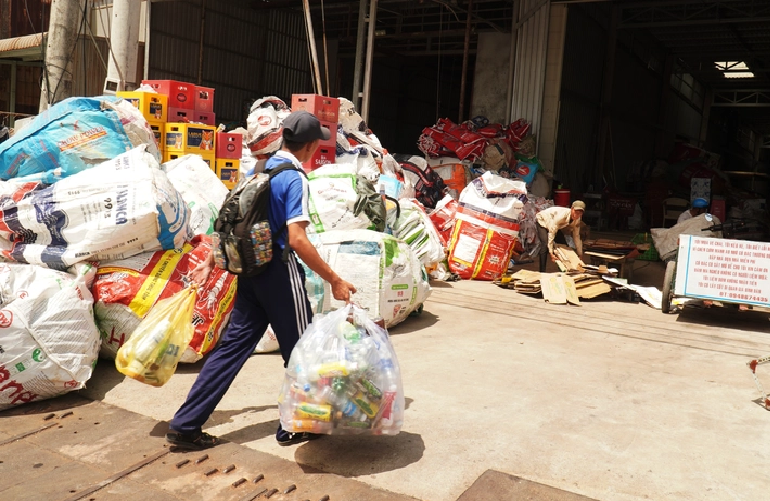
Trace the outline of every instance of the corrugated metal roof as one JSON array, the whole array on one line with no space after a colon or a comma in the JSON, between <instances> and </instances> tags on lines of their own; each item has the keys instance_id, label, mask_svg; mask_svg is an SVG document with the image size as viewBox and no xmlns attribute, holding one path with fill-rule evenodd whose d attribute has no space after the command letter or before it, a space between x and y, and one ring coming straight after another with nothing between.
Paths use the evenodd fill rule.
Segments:
<instances>
[{"instance_id":1,"label":"corrugated metal roof","mask_svg":"<svg viewBox=\"0 0 770 501\"><path fill-rule=\"evenodd\" d=\"M40 33L18 37L0 40L0 58L15 58L26 57L34 55L40 55L40 47L42 43L43 37L47 35L47 33Z\"/></svg>"}]
</instances>

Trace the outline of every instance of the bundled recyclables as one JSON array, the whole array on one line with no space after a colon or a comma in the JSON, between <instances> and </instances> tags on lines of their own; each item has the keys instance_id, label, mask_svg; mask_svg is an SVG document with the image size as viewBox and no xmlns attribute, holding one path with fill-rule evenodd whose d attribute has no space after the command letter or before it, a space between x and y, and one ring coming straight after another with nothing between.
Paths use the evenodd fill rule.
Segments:
<instances>
[{"instance_id":1,"label":"bundled recyclables","mask_svg":"<svg viewBox=\"0 0 770 501\"><path fill-rule=\"evenodd\" d=\"M80 261L122 259L145 251L180 248L188 233L189 208L152 156L141 146L89 170L81 172L49 186L41 183L27 183L20 186L5 182L0 197L0 251L5 258L15 261L41 265L62 270Z\"/></svg>"}]
</instances>

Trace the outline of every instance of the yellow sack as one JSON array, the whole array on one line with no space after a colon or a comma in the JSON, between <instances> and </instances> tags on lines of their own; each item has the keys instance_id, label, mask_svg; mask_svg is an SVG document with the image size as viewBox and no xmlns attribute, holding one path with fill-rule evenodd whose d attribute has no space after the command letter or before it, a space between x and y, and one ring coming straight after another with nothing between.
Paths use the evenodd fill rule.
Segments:
<instances>
[{"instance_id":1,"label":"yellow sack","mask_svg":"<svg viewBox=\"0 0 770 501\"><path fill-rule=\"evenodd\" d=\"M127 342L118 350L115 362L117 370L129 377L154 386L162 386L171 378L182 355L188 346L194 334L193 318L197 287L192 286L177 293L171 297L157 302L146 317L142 320Z\"/></svg>"}]
</instances>

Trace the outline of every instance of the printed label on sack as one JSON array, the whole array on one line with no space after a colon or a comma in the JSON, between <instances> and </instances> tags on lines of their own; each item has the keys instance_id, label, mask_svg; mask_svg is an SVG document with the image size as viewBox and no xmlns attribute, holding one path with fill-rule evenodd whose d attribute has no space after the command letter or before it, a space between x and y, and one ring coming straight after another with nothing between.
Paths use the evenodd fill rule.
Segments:
<instances>
[{"instance_id":1,"label":"printed label on sack","mask_svg":"<svg viewBox=\"0 0 770 501\"><path fill-rule=\"evenodd\" d=\"M453 258L470 266L474 263L480 247L482 246L483 240L474 238L466 234L460 234L456 244L453 250Z\"/></svg>"},{"instance_id":2,"label":"printed label on sack","mask_svg":"<svg viewBox=\"0 0 770 501\"><path fill-rule=\"evenodd\" d=\"M102 127L96 127L84 132L76 134L58 143L58 147L62 152L68 150L80 147L85 144L98 139L107 135L107 131Z\"/></svg>"},{"instance_id":3,"label":"printed label on sack","mask_svg":"<svg viewBox=\"0 0 770 501\"><path fill-rule=\"evenodd\" d=\"M128 306L133 311L140 317L144 317L160 296L160 292L164 289L171 275L175 270L184 253L190 252L193 247L186 243L181 253L175 250L170 251L166 251L150 273L148 279L143 282L135 297Z\"/></svg>"}]
</instances>

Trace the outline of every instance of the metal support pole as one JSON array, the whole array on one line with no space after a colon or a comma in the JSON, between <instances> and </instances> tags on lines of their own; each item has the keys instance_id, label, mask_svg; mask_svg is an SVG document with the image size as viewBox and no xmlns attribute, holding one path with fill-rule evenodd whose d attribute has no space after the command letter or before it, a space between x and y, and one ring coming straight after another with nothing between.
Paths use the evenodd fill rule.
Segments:
<instances>
[{"instance_id":1,"label":"metal support pole","mask_svg":"<svg viewBox=\"0 0 770 501\"><path fill-rule=\"evenodd\" d=\"M324 94L323 89L318 61L314 32L310 13L309 0L303 0L307 34L311 52L311 61L316 89L317 94Z\"/></svg>"},{"instance_id":2,"label":"metal support pole","mask_svg":"<svg viewBox=\"0 0 770 501\"><path fill-rule=\"evenodd\" d=\"M152 0L145 0L145 25L144 48L144 58L143 79L149 79L150 57L151 20Z\"/></svg>"},{"instance_id":3,"label":"metal support pole","mask_svg":"<svg viewBox=\"0 0 770 501\"><path fill-rule=\"evenodd\" d=\"M468 12L466 22L462 67L461 73L460 94L459 104L458 123L462 123L464 116L465 94L466 90L467 72L469 53L470 38L472 23L472 16L473 0L469 0L468 7Z\"/></svg>"},{"instance_id":4,"label":"metal support pole","mask_svg":"<svg viewBox=\"0 0 770 501\"><path fill-rule=\"evenodd\" d=\"M113 0L112 9L112 23L110 37L111 56L108 61L108 69L104 87L104 95L113 95L119 91L136 89L137 75L138 46L141 12L133 0Z\"/></svg>"},{"instance_id":5,"label":"metal support pole","mask_svg":"<svg viewBox=\"0 0 770 501\"><path fill-rule=\"evenodd\" d=\"M369 19L366 64L364 76L364 84L361 111L361 115L364 121L368 123L370 101L371 81L374 41L374 35L376 20L377 0L371 0L370 6Z\"/></svg>"},{"instance_id":6,"label":"metal support pole","mask_svg":"<svg viewBox=\"0 0 770 501\"><path fill-rule=\"evenodd\" d=\"M206 0L201 0L200 32L199 49L199 59L197 79L196 85L201 85L202 83L203 68L204 58L204 49L205 27L206 4Z\"/></svg>"},{"instance_id":7,"label":"metal support pole","mask_svg":"<svg viewBox=\"0 0 770 501\"><path fill-rule=\"evenodd\" d=\"M49 27L47 38L39 109L41 112L47 109L50 105L72 96L73 92L72 71L73 64L70 58L70 54L78 36L78 29L82 15L81 2L77 0L53 0L51 4Z\"/></svg>"},{"instance_id":8,"label":"metal support pole","mask_svg":"<svg viewBox=\"0 0 770 501\"><path fill-rule=\"evenodd\" d=\"M361 82L363 61L364 41L364 32L366 25L366 18L367 0L360 0L359 7L359 14L354 69L354 79L351 100L356 110L360 109L360 104L359 100L360 96Z\"/></svg>"},{"instance_id":9,"label":"metal support pole","mask_svg":"<svg viewBox=\"0 0 770 501\"><path fill-rule=\"evenodd\" d=\"M12 129L15 123L16 99L16 91L17 83L16 85L17 75L17 61L10 61L11 66L10 81L10 97L9 110L10 114L9 123L8 127Z\"/></svg>"},{"instance_id":10,"label":"metal support pole","mask_svg":"<svg viewBox=\"0 0 770 501\"><path fill-rule=\"evenodd\" d=\"M514 72L515 67L516 53L519 26L519 19L521 12L522 0L513 0L514 5L513 10L510 49L508 78L507 93L506 122L510 124L513 120L513 94Z\"/></svg>"}]
</instances>

